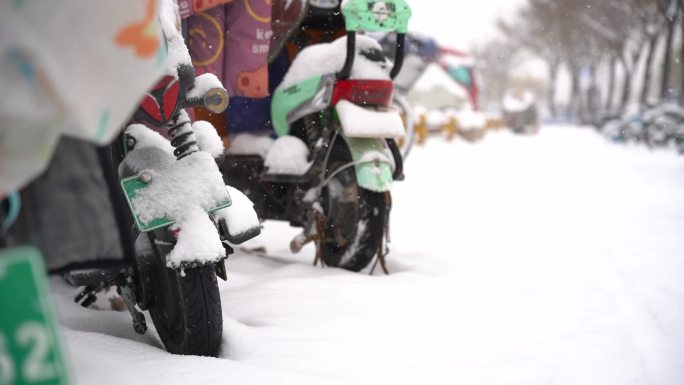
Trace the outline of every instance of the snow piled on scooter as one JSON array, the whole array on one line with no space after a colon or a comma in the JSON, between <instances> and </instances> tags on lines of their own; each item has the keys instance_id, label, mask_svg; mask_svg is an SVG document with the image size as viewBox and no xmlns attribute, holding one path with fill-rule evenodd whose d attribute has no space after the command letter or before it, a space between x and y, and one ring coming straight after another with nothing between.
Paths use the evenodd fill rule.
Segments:
<instances>
[{"instance_id":1,"label":"snow piled on scooter","mask_svg":"<svg viewBox=\"0 0 684 385\"><path fill-rule=\"evenodd\" d=\"M225 251L215 227L206 212L224 202L227 194L222 176L211 154L203 151L194 153L176 162L170 143L157 133L141 125L131 125L126 132L136 139L136 149L130 152L122 164L120 174L126 166L136 173L145 170L152 175L152 180L145 189L139 190L131 203L143 222L148 222L156 218L165 217L171 219L180 230L176 246L167 257L168 267L175 267L194 262L211 262L225 257ZM149 147L160 149L169 156L163 157L157 152L143 151ZM150 158L147 154L154 154L154 158Z\"/></svg>"},{"instance_id":2,"label":"snow piled on scooter","mask_svg":"<svg viewBox=\"0 0 684 385\"><path fill-rule=\"evenodd\" d=\"M232 204L230 207L218 210L213 214L216 221L225 220L227 225L229 234L233 237L238 237L249 232L254 229L260 227L260 222L255 210L253 208L253 202L244 194L240 191L230 186L225 186L231 198Z\"/></svg>"},{"instance_id":3,"label":"snow piled on scooter","mask_svg":"<svg viewBox=\"0 0 684 385\"><path fill-rule=\"evenodd\" d=\"M184 210L182 216L177 219L173 229L179 229L177 242L173 249L167 256L167 267L174 268L190 266L196 263L204 265L208 263L219 261L226 256L224 248L222 244L215 226L203 208L196 205L186 205L187 208ZM221 202L218 199L213 202Z\"/></svg>"},{"instance_id":4,"label":"snow piled on scooter","mask_svg":"<svg viewBox=\"0 0 684 385\"><path fill-rule=\"evenodd\" d=\"M165 216L174 221L180 230L176 246L167 257L167 264L171 267L177 267L184 263L216 261L226 255L215 227L206 213L207 210L214 208L223 202L226 196L225 184L213 158L209 153L200 151L174 162L149 171L153 178L146 189L140 191L132 201L133 209L140 214L141 220L146 221Z\"/></svg>"},{"instance_id":5,"label":"snow piled on scooter","mask_svg":"<svg viewBox=\"0 0 684 385\"><path fill-rule=\"evenodd\" d=\"M344 67L346 57L347 37L342 37L331 43L317 44L303 49L295 60L278 88L283 89L310 78L338 72ZM356 55L353 68L349 79L372 80L391 80L389 73L391 66L390 61L386 59L382 62L372 61L362 53L376 50L382 53L382 48L376 40L359 34L356 38Z\"/></svg>"},{"instance_id":6,"label":"snow piled on scooter","mask_svg":"<svg viewBox=\"0 0 684 385\"><path fill-rule=\"evenodd\" d=\"M188 91L187 98L190 99L203 98L211 89L216 88L224 88L222 83L215 74L211 73L205 73L195 77L194 84L192 89Z\"/></svg>"},{"instance_id":7,"label":"snow piled on scooter","mask_svg":"<svg viewBox=\"0 0 684 385\"><path fill-rule=\"evenodd\" d=\"M159 133L149 128L142 124L132 124L127 127L125 131L126 135L132 136L136 140L135 147L136 149L149 148L151 147L160 149L172 156L173 156L174 149L170 142ZM120 170L119 171L121 174L121 168L125 165L122 162L119 166ZM141 164L141 168L145 166L145 164Z\"/></svg>"},{"instance_id":8,"label":"snow piled on scooter","mask_svg":"<svg viewBox=\"0 0 684 385\"><path fill-rule=\"evenodd\" d=\"M192 61L190 55L181 32L181 22L177 2L173 0L162 0L160 7L160 20L167 42L168 52L166 62L166 71L168 75L177 76L177 67L182 64L192 66Z\"/></svg>"},{"instance_id":9,"label":"snow piled on scooter","mask_svg":"<svg viewBox=\"0 0 684 385\"><path fill-rule=\"evenodd\" d=\"M303 49L292 64L278 89L284 89L310 78L337 73L343 69L346 60L347 48L347 37L342 37L331 43L317 44ZM396 112L372 111L357 106L346 101L342 101L337 106L337 111L343 124L345 135L352 137L401 137L405 135L403 124L400 117ZM355 60L350 75L350 79L363 80L392 80L389 74L392 63L383 56L381 47L377 41L367 36L357 35L356 40ZM280 138L293 145L288 146L284 144L280 150L282 154L276 159L269 160L269 173L280 173L296 175L304 173L310 165L306 162L307 158L302 156L303 151L297 150L305 144L295 144L298 139ZM270 151L269 157L277 151Z\"/></svg>"},{"instance_id":10,"label":"snow piled on scooter","mask_svg":"<svg viewBox=\"0 0 684 385\"><path fill-rule=\"evenodd\" d=\"M197 121L192 124L193 133L194 132L198 147L203 151L210 153L215 158L217 158L224 154L224 145L217 131L211 123L204 121Z\"/></svg>"},{"instance_id":11,"label":"snow piled on scooter","mask_svg":"<svg viewBox=\"0 0 684 385\"><path fill-rule=\"evenodd\" d=\"M346 137L367 138L393 138L404 137L406 134L401 116L395 110L385 111L372 110L356 105L346 100L342 100L335 106Z\"/></svg>"},{"instance_id":12,"label":"snow piled on scooter","mask_svg":"<svg viewBox=\"0 0 684 385\"><path fill-rule=\"evenodd\" d=\"M312 162L308 161L309 153L309 149L305 143L299 138L292 136L282 136L275 141L271 149L268 153L265 159L264 165L267 169L267 174L301 175L305 174L311 166Z\"/></svg>"},{"instance_id":13,"label":"snow piled on scooter","mask_svg":"<svg viewBox=\"0 0 684 385\"><path fill-rule=\"evenodd\" d=\"M258 135L247 133L242 133L235 136L226 152L229 155L258 155L265 158L274 143L274 139L268 136L262 135Z\"/></svg>"}]
</instances>

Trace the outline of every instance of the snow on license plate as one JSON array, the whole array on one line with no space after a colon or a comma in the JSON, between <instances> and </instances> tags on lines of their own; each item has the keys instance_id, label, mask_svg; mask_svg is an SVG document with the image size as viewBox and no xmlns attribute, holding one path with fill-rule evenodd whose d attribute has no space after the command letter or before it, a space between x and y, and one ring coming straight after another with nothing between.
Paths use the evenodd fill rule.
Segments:
<instances>
[{"instance_id":1,"label":"snow on license plate","mask_svg":"<svg viewBox=\"0 0 684 385\"><path fill-rule=\"evenodd\" d=\"M148 187L148 184L141 180L139 176L134 176L122 180L121 183L130 210L133 215L136 226L140 232L147 232L172 225L175 222L165 216L146 221L142 220L141 214L136 212L132 203L138 192ZM232 202L228 193L226 191L226 197L216 206L206 211L209 213L231 206Z\"/></svg>"}]
</instances>

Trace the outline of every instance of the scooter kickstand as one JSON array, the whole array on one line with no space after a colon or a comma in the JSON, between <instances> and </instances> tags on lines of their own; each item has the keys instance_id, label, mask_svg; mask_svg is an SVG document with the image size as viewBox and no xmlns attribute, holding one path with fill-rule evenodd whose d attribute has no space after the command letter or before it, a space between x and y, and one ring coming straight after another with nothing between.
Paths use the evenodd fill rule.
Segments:
<instances>
[{"instance_id":1,"label":"scooter kickstand","mask_svg":"<svg viewBox=\"0 0 684 385\"><path fill-rule=\"evenodd\" d=\"M326 266L321 257L321 249L320 245L325 229L326 221L324 215L317 210L312 210L309 214L307 223L302 233L296 236L290 243L290 248L293 253L299 253L305 245L311 242L315 242L316 246L316 253L313 265L318 267L319 261L324 268Z\"/></svg>"},{"instance_id":2,"label":"scooter kickstand","mask_svg":"<svg viewBox=\"0 0 684 385\"><path fill-rule=\"evenodd\" d=\"M380 247L378 251L377 256L374 263L369 275L374 275L375 269L379 263L385 275L390 275L386 262L386 257L388 250L386 246L385 242L383 242Z\"/></svg>"},{"instance_id":3,"label":"scooter kickstand","mask_svg":"<svg viewBox=\"0 0 684 385\"><path fill-rule=\"evenodd\" d=\"M136 308L136 302L135 295L132 289L128 285L119 286L119 292L127 308L133 319L133 327L136 333L142 335L146 333L147 327L145 317L143 313L139 312Z\"/></svg>"},{"instance_id":4,"label":"scooter kickstand","mask_svg":"<svg viewBox=\"0 0 684 385\"><path fill-rule=\"evenodd\" d=\"M313 266L317 267L320 263L322 267L326 267L320 256L321 253L320 248L320 243L318 240L319 237L316 235L312 236L312 235L307 236L303 234L301 234L291 241L290 248L293 253L299 253L303 247L305 245L315 240L316 250L315 257L313 262Z\"/></svg>"}]
</instances>

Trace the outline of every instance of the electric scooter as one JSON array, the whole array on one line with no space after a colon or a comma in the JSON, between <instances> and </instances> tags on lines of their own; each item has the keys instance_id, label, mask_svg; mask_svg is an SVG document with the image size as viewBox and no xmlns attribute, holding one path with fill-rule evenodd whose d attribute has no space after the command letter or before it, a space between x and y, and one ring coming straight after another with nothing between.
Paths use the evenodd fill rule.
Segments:
<instances>
[{"instance_id":1,"label":"electric scooter","mask_svg":"<svg viewBox=\"0 0 684 385\"><path fill-rule=\"evenodd\" d=\"M406 34L411 11L404 0L373 1L365 0L344 1L341 12L345 20L347 35L332 43L314 45L303 50L293 62L287 75L273 95L271 117L278 138L265 157L254 155L231 155L226 158L223 170L225 180L246 194L254 203L261 219L288 221L291 225L303 228L303 232L292 240L289 248L297 254L307 243L314 242L316 247L316 263L358 272L369 266L374 259L387 272L385 260L389 238L389 220L392 203L390 193L393 182L403 179L403 157L395 139L405 135L405 128L398 110L390 108L393 98L393 80L402 68ZM362 32L397 32L395 60L393 66L385 57L379 44L366 36L358 35ZM339 63L336 68L329 67L330 62Z\"/></svg>"},{"instance_id":2,"label":"electric scooter","mask_svg":"<svg viewBox=\"0 0 684 385\"><path fill-rule=\"evenodd\" d=\"M154 88L144 95L138 109L125 130L111 145L98 150L99 159L109 189L124 256L124 262L66 272L65 278L72 284L83 288L74 300L87 308L95 301L98 293L109 287L115 287L132 317L134 330L141 335L148 330L143 311L148 311L161 340L167 350L175 354L209 356L218 357L223 334L222 312L217 278L227 279L225 260L233 251L230 245L239 244L260 234L259 224L250 202L240 193L225 186L213 157L202 150L185 108L203 107L215 113L222 113L228 106L228 94L214 75L206 74L196 77L189 62L179 62L173 72L162 78ZM201 212L194 223L177 221L186 214L174 217L169 210L151 214L144 209L156 205L170 197L179 202L194 204ZM204 239L215 240L221 244L209 254L184 259L173 255L180 253L180 246L198 238L193 241L202 243ZM194 164L199 174L214 172L218 177L218 186L201 186L207 191L218 192L218 198L189 194L185 195L183 187L206 184L207 180L188 172ZM186 49L179 34L168 45L177 49ZM193 226L210 224L208 229ZM182 168L186 173L173 174Z\"/></svg>"}]
</instances>

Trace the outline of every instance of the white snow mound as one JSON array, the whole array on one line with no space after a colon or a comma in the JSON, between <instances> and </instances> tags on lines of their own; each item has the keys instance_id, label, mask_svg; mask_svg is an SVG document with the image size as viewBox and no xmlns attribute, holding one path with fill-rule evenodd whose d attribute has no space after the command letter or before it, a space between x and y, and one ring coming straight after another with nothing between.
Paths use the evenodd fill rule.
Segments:
<instances>
[{"instance_id":1,"label":"white snow mound","mask_svg":"<svg viewBox=\"0 0 684 385\"><path fill-rule=\"evenodd\" d=\"M282 136L276 140L267 155L264 164L267 169L267 174L301 175L305 174L311 166L311 162L308 162L309 150L306 144L298 138L293 136Z\"/></svg>"},{"instance_id":2,"label":"white snow mound","mask_svg":"<svg viewBox=\"0 0 684 385\"><path fill-rule=\"evenodd\" d=\"M214 224L210 219L207 213L198 206L192 206L183 214L183 219L176 222L175 227L180 229L178 236L177 243L167 257L167 266L171 268L181 267L186 263L201 263L214 262L219 260L225 256L225 250L222 244L218 233Z\"/></svg>"},{"instance_id":3,"label":"white snow mound","mask_svg":"<svg viewBox=\"0 0 684 385\"><path fill-rule=\"evenodd\" d=\"M469 109L465 109L467 110L458 111L455 115L457 119L460 130L466 131L484 129L486 125L486 117L482 113Z\"/></svg>"},{"instance_id":4,"label":"white snow mound","mask_svg":"<svg viewBox=\"0 0 684 385\"><path fill-rule=\"evenodd\" d=\"M505 112L513 113L517 112L521 112L531 107L535 102L535 95L531 92L527 91L520 93L509 92L504 96L503 103L503 108Z\"/></svg>"},{"instance_id":5,"label":"white snow mound","mask_svg":"<svg viewBox=\"0 0 684 385\"><path fill-rule=\"evenodd\" d=\"M240 191L230 186L226 186L232 200L232 204L230 207L216 211L214 215L216 221L225 220L229 231L230 235L234 237L246 233L255 228L260 227L260 223L257 215L253 207L253 202L245 195Z\"/></svg>"},{"instance_id":6,"label":"white snow mound","mask_svg":"<svg viewBox=\"0 0 684 385\"><path fill-rule=\"evenodd\" d=\"M205 121L197 121L191 125L194 132L198 146L200 150L210 153L215 159L224 154L224 147L223 142L212 124Z\"/></svg>"},{"instance_id":7,"label":"white snow mound","mask_svg":"<svg viewBox=\"0 0 684 385\"><path fill-rule=\"evenodd\" d=\"M245 134L239 134L232 138L230 146L226 152L229 155L258 155L265 158L270 149L273 145L274 141L271 137L263 135Z\"/></svg>"},{"instance_id":8,"label":"white snow mound","mask_svg":"<svg viewBox=\"0 0 684 385\"><path fill-rule=\"evenodd\" d=\"M348 137L373 138L396 138L405 136L405 128L402 120L397 110L377 111L362 107L345 100L341 100L336 106L336 110L338 114L344 133Z\"/></svg>"},{"instance_id":9,"label":"white snow mound","mask_svg":"<svg viewBox=\"0 0 684 385\"><path fill-rule=\"evenodd\" d=\"M165 152L172 155L174 151L174 149L170 142L159 133L142 124L131 124L126 129L126 134L134 137L136 141L135 148L137 149L153 147L161 149Z\"/></svg>"},{"instance_id":10,"label":"white snow mound","mask_svg":"<svg viewBox=\"0 0 684 385\"><path fill-rule=\"evenodd\" d=\"M166 64L166 73L173 76L177 76L177 67L182 64L187 65L191 65L192 61L188 50L181 32L179 11L178 6L175 0L162 0L160 8L160 19L163 31L167 39L168 53Z\"/></svg>"},{"instance_id":11,"label":"white snow mound","mask_svg":"<svg viewBox=\"0 0 684 385\"><path fill-rule=\"evenodd\" d=\"M226 198L226 188L221 174L213 158L209 153L200 151L174 162L161 165L157 168L148 170L152 175L152 179L147 188L139 191L131 203L135 212L139 214L142 222L148 222L156 218L166 217L172 220L181 230L177 245L167 259L169 266L177 267L184 262L208 262L217 260L225 256L225 251L222 246L217 232L206 211L223 203ZM136 150L129 154L135 154Z\"/></svg>"},{"instance_id":12,"label":"white snow mound","mask_svg":"<svg viewBox=\"0 0 684 385\"><path fill-rule=\"evenodd\" d=\"M318 44L308 47L301 51L292 64L287 74L278 88L282 89L287 88L304 80L323 75L336 73L342 70L346 57L346 51L347 37L342 37L331 43ZM381 62L372 61L361 53L373 51L382 52L382 49L378 42L371 38L359 34L356 38L356 56L350 79L381 80L391 80L389 73L392 63L386 59Z\"/></svg>"},{"instance_id":13,"label":"white snow mound","mask_svg":"<svg viewBox=\"0 0 684 385\"><path fill-rule=\"evenodd\" d=\"M216 88L223 88L223 85L216 75L212 73L205 73L198 76L195 79L193 88L188 92L187 97L188 99L202 98L206 95L209 90Z\"/></svg>"},{"instance_id":14,"label":"white snow mound","mask_svg":"<svg viewBox=\"0 0 684 385\"><path fill-rule=\"evenodd\" d=\"M427 113L426 118L426 122L428 126L433 128L440 127L447 123L448 116L442 111L438 110L432 110Z\"/></svg>"}]
</instances>

